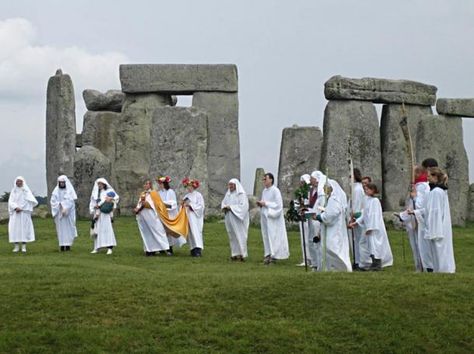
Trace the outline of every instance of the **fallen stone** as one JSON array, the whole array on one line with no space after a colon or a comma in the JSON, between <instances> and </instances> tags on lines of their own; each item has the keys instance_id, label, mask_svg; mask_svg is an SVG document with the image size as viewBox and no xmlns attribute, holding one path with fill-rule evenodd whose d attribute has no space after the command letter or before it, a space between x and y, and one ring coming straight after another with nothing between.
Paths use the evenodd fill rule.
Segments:
<instances>
[{"instance_id":1,"label":"fallen stone","mask_svg":"<svg viewBox=\"0 0 474 354\"><path fill-rule=\"evenodd\" d=\"M74 159L74 186L78 197L77 206L77 212L80 217L90 217L89 210L89 206L90 198L94 183L96 179L102 177L107 179L116 189L117 193L121 196L121 191L115 186L111 177L112 172L110 160L96 148L92 146L85 146L76 152Z\"/></svg>"},{"instance_id":2,"label":"fallen stone","mask_svg":"<svg viewBox=\"0 0 474 354\"><path fill-rule=\"evenodd\" d=\"M83 90L83 96L86 106L89 111L105 111L120 112L125 98L125 94L118 90L109 90L104 94L99 91L90 89Z\"/></svg>"},{"instance_id":3,"label":"fallen stone","mask_svg":"<svg viewBox=\"0 0 474 354\"><path fill-rule=\"evenodd\" d=\"M448 173L448 194L450 206L452 223L454 225L463 226L468 218L469 208L468 202L469 190L469 173L468 160L463 141L463 137L462 118L455 118L450 116L438 115L440 116L427 115L420 120L416 137L417 143L417 161L421 161L427 158L435 158L438 162L440 168Z\"/></svg>"},{"instance_id":4,"label":"fallen stone","mask_svg":"<svg viewBox=\"0 0 474 354\"><path fill-rule=\"evenodd\" d=\"M294 198L294 191L299 188L300 176L304 174L311 174L312 171L319 170L321 151L323 139L323 135L319 127L300 127L296 126L283 129L282 135L278 173L278 188L280 189L285 206Z\"/></svg>"},{"instance_id":5,"label":"fallen stone","mask_svg":"<svg viewBox=\"0 0 474 354\"><path fill-rule=\"evenodd\" d=\"M380 132L381 136L382 156L382 168L383 190L382 203L384 210L391 211L399 211L404 207L411 181L410 166L406 143L400 124L403 115L401 110L402 105L397 104L383 105ZM407 116L408 126L410 130L414 151L418 150L416 138L419 121L425 116L432 114L431 107L406 105L405 107Z\"/></svg>"},{"instance_id":6,"label":"fallen stone","mask_svg":"<svg viewBox=\"0 0 474 354\"><path fill-rule=\"evenodd\" d=\"M330 78L325 84L325 97L329 100L355 100L370 101L376 103L400 103L431 106L435 104L437 88L434 86L407 80L394 80L374 78L364 78L358 79L346 78L338 75Z\"/></svg>"},{"instance_id":7,"label":"fallen stone","mask_svg":"<svg viewBox=\"0 0 474 354\"><path fill-rule=\"evenodd\" d=\"M468 99L450 99L445 98L441 99L438 99L436 103L436 109L438 114L442 114L455 116L466 117L474 117L474 98Z\"/></svg>"},{"instance_id":8,"label":"fallen stone","mask_svg":"<svg viewBox=\"0 0 474 354\"><path fill-rule=\"evenodd\" d=\"M236 65L226 64L219 65L189 64L126 64L120 66L120 79L122 87L122 91L128 93L147 93L151 92L175 94L191 94L195 92L237 92L238 88L237 69Z\"/></svg>"},{"instance_id":9,"label":"fallen stone","mask_svg":"<svg viewBox=\"0 0 474 354\"><path fill-rule=\"evenodd\" d=\"M196 178L202 183L198 190L203 196L208 210L208 159L207 155L208 139L207 115L204 111L191 107L164 107L154 109L151 133L151 158L150 173L151 177L169 175L172 179L172 187L176 192L179 199L184 196L187 192L181 184L182 179L186 177Z\"/></svg>"},{"instance_id":10,"label":"fallen stone","mask_svg":"<svg viewBox=\"0 0 474 354\"><path fill-rule=\"evenodd\" d=\"M72 81L69 75L65 74L59 69L54 76L49 78L47 90L46 117L46 160L47 192L49 197L57 182L57 177L63 174L71 177L74 172L74 156L76 149L76 128L75 105L74 90Z\"/></svg>"},{"instance_id":11,"label":"fallen stone","mask_svg":"<svg viewBox=\"0 0 474 354\"><path fill-rule=\"evenodd\" d=\"M320 168L323 173L328 174L329 178L337 180L343 189L348 193L350 189L350 166L348 162L349 158L349 140L351 143L353 164L354 168L359 168L363 176L371 176L374 183L381 187L382 178L381 163L380 135L378 117L374 106L371 102L353 101L329 101L325 109L323 128L324 132Z\"/></svg>"},{"instance_id":12,"label":"fallen stone","mask_svg":"<svg viewBox=\"0 0 474 354\"><path fill-rule=\"evenodd\" d=\"M192 106L198 108L206 112L208 120L208 163L209 199L208 201L209 209L215 209L220 210L220 205L223 197L227 190L228 181L233 178L240 179L240 151L238 121L238 107L239 109L238 96L236 93L214 93L198 92L193 95Z\"/></svg>"}]
</instances>

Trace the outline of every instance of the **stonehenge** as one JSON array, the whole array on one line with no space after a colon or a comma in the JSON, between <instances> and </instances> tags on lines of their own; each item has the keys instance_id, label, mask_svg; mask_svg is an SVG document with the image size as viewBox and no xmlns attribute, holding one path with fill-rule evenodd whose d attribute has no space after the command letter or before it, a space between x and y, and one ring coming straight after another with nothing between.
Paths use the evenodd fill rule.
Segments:
<instances>
[{"instance_id":1,"label":"stonehenge","mask_svg":"<svg viewBox=\"0 0 474 354\"><path fill-rule=\"evenodd\" d=\"M72 178L78 190L78 215L87 216L91 185L97 177L106 177L120 194L120 213L130 215L145 178L166 174L171 176L179 197L185 192L180 186L180 179L189 175L202 181L200 189L206 200L208 215L218 213L228 180L234 177L240 178L240 160L238 74L236 65L152 64L126 64L119 67L121 90L111 90L104 93L89 89L82 93L88 110L85 114L82 131L76 133L74 91L71 78L59 70L48 82L46 122L46 165L49 196L59 174L66 174ZM474 218L473 187L469 188L468 161L462 138L462 117L474 117L474 99L437 99L435 86L414 81L373 78L358 79L333 76L324 84L324 93L328 102L324 111L323 128L292 126L282 131L277 182L286 205L290 200L302 174L319 169L337 181L349 192L349 146L354 165L365 175L369 175L380 188L384 212L399 211L407 195L410 182L408 153L400 122L406 115L417 164L427 157L434 157L449 176L449 192L453 224L460 225ZM261 195L264 170L260 168L256 171L252 202ZM177 95L192 95L192 107L177 107ZM381 104L381 118L377 113L375 104ZM434 104L438 115L432 112ZM252 210L256 219L258 211Z\"/></svg>"},{"instance_id":2,"label":"stonehenge","mask_svg":"<svg viewBox=\"0 0 474 354\"><path fill-rule=\"evenodd\" d=\"M180 187L181 177L199 178L202 183L200 190L206 199L207 215L220 211L220 203L229 179L235 177L240 178L240 152L238 122L238 82L237 67L233 65L130 64L119 66L122 91L112 90L103 93L90 89L84 90L83 97L88 110L84 116L83 129L76 136L74 108L74 94L70 77L59 72L51 78L48 87L47 120L47 148L48 196L54 186L59 172L72 178L78 189L78 214L87 217L90 192L94 180L99 177L106 177L120 195L120 214L131 214L143 185L144 179L161 175L170 175L173 179L172 185L177 191L178 196L186 191ZM177 95L193 95L192 108L176 107Z\"/></svg>"}]
</instances>

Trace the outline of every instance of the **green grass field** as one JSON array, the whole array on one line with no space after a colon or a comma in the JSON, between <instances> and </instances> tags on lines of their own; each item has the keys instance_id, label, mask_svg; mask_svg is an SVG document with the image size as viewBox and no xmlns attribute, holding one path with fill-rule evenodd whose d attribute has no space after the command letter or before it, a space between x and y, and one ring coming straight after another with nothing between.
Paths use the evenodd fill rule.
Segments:
<instances>
[{"instance_id":1,"label":"green grass field","mask_svg":"<svg viewBox=\"0 0 474 354\"><path fill-rule=\"evenodd\" d=\"M177 251L175 257L144 257L137 226L133 218L121 217L115 223L118 245L112 256L89 254L93 244L88 236L88 221L78 222L80 235L71 253L59 253L52 219L34 219L37 241L29 245L27 254L12 254L7 234L7 224L0 225L0 353L93 353L102 352L125 353L135 352L222 353L312 353L319 352L398 353L417 352L474 353L474 225L464 229L454 229L457 271L455 275L414 273L408 243L405 239L407 259L405 264L402 260L401 232L390 230L389 235L395 259L394 267L382 272L348 273L308 273L294 265L302 260L297 232L289 232L291 259L268 267L262 265L263 247L259 229L251 227L249 235L249 260L245 263L230 263L228 242L223 223L214 222L205 224L205 248L201 259L191 258L187 247Z\"/></svg>"}]
</instances>

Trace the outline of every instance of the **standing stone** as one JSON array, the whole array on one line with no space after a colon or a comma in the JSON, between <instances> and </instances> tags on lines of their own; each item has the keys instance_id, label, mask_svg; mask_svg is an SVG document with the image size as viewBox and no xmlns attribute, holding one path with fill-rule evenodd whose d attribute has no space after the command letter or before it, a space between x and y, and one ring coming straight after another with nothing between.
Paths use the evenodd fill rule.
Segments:
<instances>
[{"instance_id":1,"label":"standing stone","mask_svg":"<svg viewBox=\"0 0 474 354\"><path fill-rule=\"evenodd\" d=\"M349 146L349 139L351 140L352 150L352 156L354 167L359 169L363 175L371 176L374 183L381 187L381 160L379 126L378 117L374 106L371 102L355 101L330 101L327 105L324 113L323 138L323 142L320 167L323 173L327 172L330 178L338 181L347 193L350 187Z\"/></svg>"},{"instance_id":2,"label":"standing stone","mask_svg":"<svg viewBox=\"0 0 474 354\"><path fill-rule=\"evenodd\" d=\"M92 190L95 180L102 177L107 179L111 184L111 174L112 172L110 160L96 148L92 146L85 146L76 152L74 160L74 186L78 197L77 206L78 215L82 217L89 217L89 203ZM117 192L120 197L120 192L118 189Z\"/></svg>"},{"instance_id":3,"label":"standing stone","mask_svg":"<svg viewBox=\"0 0 474 354\"><path fill-rule=\"evenodd\" d=\"M294 191L298 188L301 174L311 174L312 171L319 169L323 136L320 127L299 127L295 124L293 127L283 129L282 135L278 174L278 187L281 191L283 200L285 204L289 203L294 197Z\"/></svg>"},{"instance_id":4,"label":"standing stone","mask_svg":"<svg viewBox=\"0 0 474 354\"><path fill-rule=\"evenodd\" d=\"M474 221L474 183L470 185L469 192L469 209L468 220L470 221Z\"/></svg>"},{"instance_id":5,"label":"standing stone","mask_svg":"<svg viewBox=\"0 0 474 354\"><path fill-rule=\"evenodd\" d=\"M455 225L463 226L468 217L469 175L468 160L463 141L463 137L462 118L450 116L438 115L440 116L427 115L420 120L416 137L417 143L417 160L420 162L426 158L435 158L438 162L439 167L445 171L448 175L448 193L450 205L452 222Z\"/></svg>"},{"instance_id":6,"label":"standing stone","mask_svg":"<svg viewBox=\"0 0 474 354\"><path fill-rule=\"evenodd\" d=\"M434 86L425 84L418 82L406 80L393 80L374 78L365 78L357 79L347 78L340 76L332 76L325 84L325 97L329 100L355 100L370 101L374 103L403 103L407 104L431 106L435 104L437 88Z\"/></svg>"},{"instance_id":7,"label":"standing stone","mask_svg":"<svg viewBox=\"0 0 474 354\"><path fill-rule=\"evenodd\" d=\"M84 117L83 123L82 142L83 146L89 145L95 147L99 150L114 164L116 156L116 145L117 129L121 121L121 114L119 113L105 111L103 112L99 112L87 111Z\"/></svg>"},{"instance_id":8,"label":"standing stone","mask_svg":"<svg viewBox=\"0 0 474 354\"><path fill-rule=\"evenodd\" d=\"M398 104L383 105L380 131L381 133L382 157L382 168L383 190L382 202L384 210L389 211L399 210L404 207L411 181L410 170L409 168L410 164L404 136L400 124L402 117L402 105ZM417 152L417 147L416 140L418 125L423 116L432 114L431 107L406 105L405 107L413 145L413 150Z\"/></svg>"},{"instance_id":9,"label":"standing stone","mask_svg":"<svg viewBox=\"0 0 474 354\"><path fill-rule=\"evenodd\" d=\"M256 200L260 200L264 187L263 184L263 178L265 174L265 170L262 168L257 168L255 174L253 193L253 195L258 199Z\"/></svg>"},{"instance_id":10,"label":"standing stone","mask_svg":"<svg viewBox=\"0 0 474 354\"><path fill-rule=\"evenodd\" d=\"M238 119L238 110L239 106L237 93L213 93L198 92L193 95L192 106L201 109L207 113L208 121L208 147L209 197L208 204L210 208L220 212L220 204L224 195L227 190L227 183L232 178L238 178L240 181L240 153Z\"/></svg>"},{"instance_id":11,"label":"standing stone","mask_svg":"<svg viewBox=\"0 0 474 354\"><path fill-rule=\"evenodd\" d=\"M56 185L58 176L64 174L70 177L74 175L74 157L76 145L76 129L75 106L74 90L72 80L68 74L63 74L59 68L55 75L51 77L48 82L47 93L46 120L46 167L48 198Z\"/></svg>"},{"instance_id":12,"label":"standing stone","mask_svg":"<svg viewBox=\"0 0 474 354\"><path fill-rule=\"evenodd\" d=\"M122 91L128 93L147 93L152 92L183 95L192 94L195 92L238 92L237 66L230 64L166 64L126 64L120 66L120 79L122 87Z\"/></svg>"},{"instance_id":13,"label":"standing stone","mask_svg":"<svg viewBox=\"0 0 474 354\"><path fill-rule=\"evenodd\" d=\"M203 196L207 205L208 197L208 167L207 154L208 142L207 137L208 131L207 120L207 116L205 112L196 108L190 107L165 107L155 109L153 113L153 120L151 134L151 156L150 175L154 178L158 176L169 175L172 179L172 186L176 191L178 198L182 196L186 193L185 189L181 186L181 180L185 177L197 178L201 183L199 190Z\"/></svg>"},{"instance_id":14,"label":"standing stone","mask_svg":"<svg viewBox=\"0 0 474 354\"><path fill-rule=\"evenodd\" d=\"M136 205L138 193L142 190L144 179L148 178L149 170L151 162L151 137L153 114L154 109L171 104L171 97L167 95L150 94L136 95L131 95L127 94L120 117L120 121L117 125L116 147L115 153L114 172L112 180L115 184L114 186L120 196L120 203L122 210L122 214L128 215Z\"/></svg>"}]
</instances>

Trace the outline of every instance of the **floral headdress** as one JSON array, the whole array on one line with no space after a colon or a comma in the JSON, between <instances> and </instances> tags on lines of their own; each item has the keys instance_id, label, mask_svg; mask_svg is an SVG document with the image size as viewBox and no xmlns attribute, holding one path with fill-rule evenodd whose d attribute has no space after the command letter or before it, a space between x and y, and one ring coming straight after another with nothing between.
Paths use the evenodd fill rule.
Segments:
<instances>
[{"instance_id":1,"label":"floral headdress","mask_svg":"<svg viewBox=\"0 0 474 354\"><path fill-rule=\"evenodd\" d=\"M195 179L191 179L187 177L182 180L182 185L185 187L191 186L195 189L197 189L200 185L200 184L199 180Z\"/></svg>"},{"instance_id":2,"label":"floral headdress","mask_svg":"<svg viewBox=\"0 0 474 354\"><path fill-rule=\"evenodd\" d=\"M171 177L169 176L160 176L162 177L158 177L157 180L160 183L170 183L171 181Z\"/></svg>"}]
</instances>

